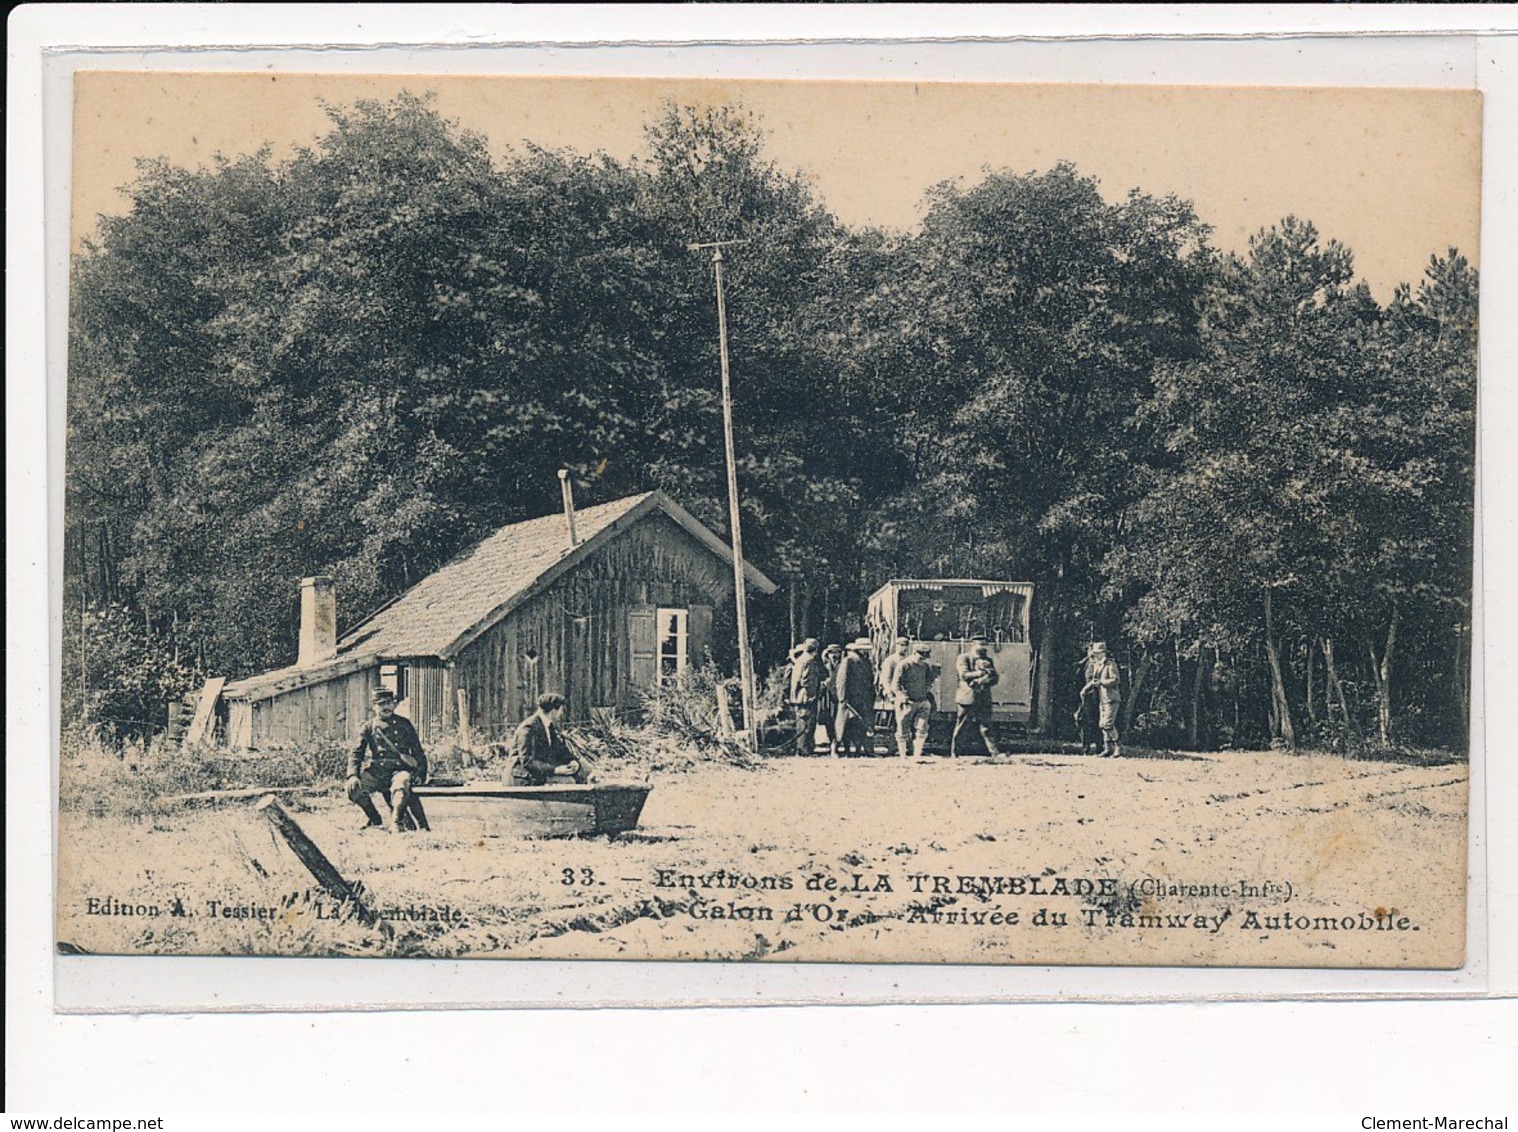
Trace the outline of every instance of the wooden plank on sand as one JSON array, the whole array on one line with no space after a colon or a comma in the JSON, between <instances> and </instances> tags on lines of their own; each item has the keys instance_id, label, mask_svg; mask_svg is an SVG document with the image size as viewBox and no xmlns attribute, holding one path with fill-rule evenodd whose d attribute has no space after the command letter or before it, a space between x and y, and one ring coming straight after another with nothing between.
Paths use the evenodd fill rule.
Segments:
<instances>
[{"instance_id":1,"label":"wooden plank on sand","mask_svg":"<svg viewBox=\"0 0 1518 1132\"><path fill-rule=\"evenodd\" d=\"M340 901L351 902L359 919L367 925L373 925L378 918L358 897L351 886L299 825L284 809L273 794L269 794L253 807L262 814L326 892Z\"/></svg>"},{"instance_id":2,"label":"wooden plank on sand","mask_svg":"<svg viewBox=\"0 0 1518 1132\"><path fill-rule=\"evenodd\" d=\"M165 796L158 800L162 806L183 806L212 805L248 801L270 795L298 796L303 795L318 795L326 792L325 788L302 786L273 788L265 787L227 789Z\"/></svg>"}]
</instances>

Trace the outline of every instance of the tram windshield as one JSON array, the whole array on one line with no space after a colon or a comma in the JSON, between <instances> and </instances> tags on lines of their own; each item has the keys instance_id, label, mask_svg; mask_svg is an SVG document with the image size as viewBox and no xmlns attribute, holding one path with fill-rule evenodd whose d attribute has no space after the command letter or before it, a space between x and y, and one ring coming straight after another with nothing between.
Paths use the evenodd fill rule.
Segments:
<instances>
[{"instance_id":1,"label":"tram windshield","mask_svg":"<svg viewBox=\"0 0 1518 1132\"><path fill-rule=\"evenodd\" d=\"M960 640L980 634L997 643L1020 643L1026 640L1026 599L1022 593L999 592L987 597L979 586L944 586L931 589L903 590L898 597L897 633L919 640Z\"/></svg>"}]
</instances>

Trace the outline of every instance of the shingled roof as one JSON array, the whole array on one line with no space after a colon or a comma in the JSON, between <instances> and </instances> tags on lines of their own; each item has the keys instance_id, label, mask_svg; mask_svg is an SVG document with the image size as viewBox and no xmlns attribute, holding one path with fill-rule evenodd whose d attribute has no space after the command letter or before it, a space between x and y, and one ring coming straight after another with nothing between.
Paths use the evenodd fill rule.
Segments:
<instances>
[{"instance_id":1,"label":"shingled roof","mask_svg":"<svg viewBox=\"0 0 1518 1132\"><path fill-rule=\"evenodd\" d=\"M731 566L731 549L705 526L662 492L654 491L575 511L577 544L570 548L562 512L509 525L496 532L348 630L338 643L336 657L319 665L281 669L227 685L224 696L258 699L356 670L378 660L426 657L448 660L518 606L581 560L655 510L662 511ZM760 592L773 593L777 586L750 563L744 575Z\"/></svg>"}]
</instances>

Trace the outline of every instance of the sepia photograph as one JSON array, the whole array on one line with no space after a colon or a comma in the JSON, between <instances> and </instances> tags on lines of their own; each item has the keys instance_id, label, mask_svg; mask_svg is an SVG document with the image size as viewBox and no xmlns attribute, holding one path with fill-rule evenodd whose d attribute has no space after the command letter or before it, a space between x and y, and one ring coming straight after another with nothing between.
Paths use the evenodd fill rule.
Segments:
<instances>
[{"instance_id":1,"label":"sepia photograph","mask_svg":"<svg viewBox=\"0 0 1518 1132\"><path fill-rule=\"evenodd\" d=\"M54 941L61 956L245 956L1455 970L1467 961L1482 99L1473 90L87 70L74 75Z\"/></svg>"}]
</instances>

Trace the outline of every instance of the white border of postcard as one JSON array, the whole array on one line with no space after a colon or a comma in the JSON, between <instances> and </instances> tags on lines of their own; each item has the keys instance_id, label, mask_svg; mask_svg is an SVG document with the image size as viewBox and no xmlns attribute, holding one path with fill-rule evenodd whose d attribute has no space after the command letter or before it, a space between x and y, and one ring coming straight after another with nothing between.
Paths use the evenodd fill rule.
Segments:
<instances>
[{"instance_id":1,"label":"white border of postcard","mask_svg":"<svg viewBox=\"0 0 1518 1132\"><path fill-rule=\"evenodd\" d=\"M376 1002L368 973L374 961L185 959L57 959L57 1003L62 1009L311 1008L563 1003L976 1001L1058 997L1147 999L1365 994L1479 994L1487 988L1484 761L1479 727L1472 743L1470 962L1456 972L919 967L907 975L900 966L794 966L781 973L769 965L532 963L502 964L407 962L403 993ZM1110 41L1070 45L1049 43L877 46L774 45L762 48L696 47L657 50L589 46L570 53L541 48L496 52L377 49L356 53L236 51L55 56L45 76L43 109L50 140L47 162L49 232L64 233L67 221L69 86L73 67L241 70L265 68L472 73L490 72L767 74L980 79L1001 75L1125 81L1154 71L1159 52L1166 54L1165 82L1218 83L1226 74L1250 82L1306 84L1348 83L1447 86L1478 81L1469 38L1378 38L1339 42L1290 40L1189 44L1184 54L1165 44ZM47 311L52 435L50 471L57 474L66 307L52 300ZM66 293L66 258L50 246L48 292L53 299ZM1482 367L1483 438L1490 438L1493 366ZM1476 664L1473 702L1480 713L1482 666ZM358 993L341 992L351 962ZM60 548L53 543L49 561L56 567Z\"/></svg>"}]
</instances>

